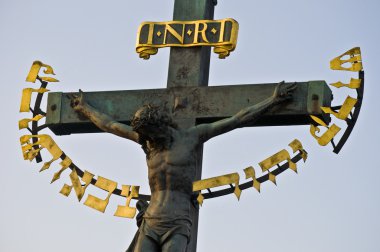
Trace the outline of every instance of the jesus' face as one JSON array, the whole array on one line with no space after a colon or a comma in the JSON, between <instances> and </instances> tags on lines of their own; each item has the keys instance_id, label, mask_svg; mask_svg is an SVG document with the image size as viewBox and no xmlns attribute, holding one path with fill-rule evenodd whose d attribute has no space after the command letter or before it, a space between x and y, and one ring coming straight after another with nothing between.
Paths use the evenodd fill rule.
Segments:
<instances>
[{"instance_id":1,"label":"jesus' face","mask_svg":"<svg viewBox=\"0 0 380 252\"><path fill-rule=\"evenodd\" d=\"M168 114L160 110L159 107L155 107L150 105L146 105L141 108L137 110L132 120L131 125L134 131L141 135L143 135L151 139L168 137L169 131L169 123L172 121Z\"/></svg>"}]
</instances>

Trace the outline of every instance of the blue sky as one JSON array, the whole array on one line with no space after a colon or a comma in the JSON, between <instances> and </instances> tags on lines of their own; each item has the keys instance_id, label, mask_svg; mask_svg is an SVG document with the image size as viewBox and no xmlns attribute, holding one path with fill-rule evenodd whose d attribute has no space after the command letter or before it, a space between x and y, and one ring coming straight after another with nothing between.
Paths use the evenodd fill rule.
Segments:
<instances>
[{"instance_id":1,"label":"blue sky","mask_svg":"<svg viewBox=\"0 0 380 252\"><path fill-rule=\"evenodd\" d=\"M377 251L380 230L379 167L377 158L380 136L377 125L380 114L378 109L380 38L380 2L373 0L354 1L332 0L244 1L220 0L215 9L215 19L234 18L240 25L237 49L227 59L221 60L212 54L209 85L245 84L290 81L324 80L328 83L340 81L347 82L355 73L333 71L329 69L329 60L355 46L361 46L366 79L364 99L359 120L350 138L339 155L332 153L330 146L320 148L310 134L308 126L240 129L212 140L204 146L203 178L237 172L244 178L243 169L252 164L257 170L259 161L286 147L295 138L299 139L310 154L305 164L299 163L299 174L288 171L278 177L278 186L265 182L260 195L252 189L243 191L240 201L233 195L207 200L201 209L198 243L198 251L257 251L266 252L287 251L330 252ZM50 91L75 91L80 88L85 91L160 88L166 87L169 49L162 49L148 61L142 61L135 52L136 31L142 21L167 21L172 19L173 1L48 1L44 0L26 1L0 1L0 29L1 109L2 164L0 177L2 206L0 212L0 250L9 252L28 251L125 251L136 230L135 221L114 217L112 209L103 215L79 203L72 194L68 199L58 193L68 175L51 185L50 180L58 165L43 173L38 172L42 164L30 163L22 159L18 138L25 132L18 131L17 122L26 116L18 112L22 89L34 85L24 81L33 60L40 60L53 66L60 82L49 85ZM145 158L139 146L114 136L103 134L52 136L58 144L81 168L125 184L141 184L141 193L149 193ZM355 96L351 91L334 89L334 104L338 105L348 94ZM110 210L122 203L116 196L109 205Z\"/></svg>"}]
</instances>

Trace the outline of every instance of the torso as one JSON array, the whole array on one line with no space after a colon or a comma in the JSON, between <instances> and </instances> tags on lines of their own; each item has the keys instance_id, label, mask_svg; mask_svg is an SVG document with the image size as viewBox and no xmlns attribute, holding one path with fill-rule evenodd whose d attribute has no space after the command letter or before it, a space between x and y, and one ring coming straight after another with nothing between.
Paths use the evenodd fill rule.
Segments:
<instances>
[{"instance_id":1,"label":"torso","mask_svg":"<svg viewBox=\"0 0 380 252\"><path fill-rule=\"evenodd\" d=\"M195 176L196 156L195 150L196 150L198 138L187 131L175 130L172 143L169 148L161 151L156 151L147 156L148 174L151 193L151 200L147 212L149 216L153 216L188 215L190 209L192 190L192 183Z\"/></svg>"}]
</instances>

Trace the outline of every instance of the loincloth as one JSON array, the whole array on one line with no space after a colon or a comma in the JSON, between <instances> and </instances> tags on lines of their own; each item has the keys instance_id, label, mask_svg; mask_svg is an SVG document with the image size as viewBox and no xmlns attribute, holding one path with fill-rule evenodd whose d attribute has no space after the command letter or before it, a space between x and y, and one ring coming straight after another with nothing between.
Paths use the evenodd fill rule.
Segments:
<instances>
[{"instance_id":1,"label":"loincloth","mask_svg":"<svg viewBox=\"0 0 380 252\"><path fill-rule=\"evenodd\" d=\"M161 219L151 218L145 218L145 216L140 227L140 235L143 234L149 237L155 241L155 242L161 246L163 244L174 235L178 234L183 235L187 238L188 242L190 241L191 227L192 223L190 219L186 218L182 218L170 219L165 218L165 220Z\"/></svg>"}]
</instances>

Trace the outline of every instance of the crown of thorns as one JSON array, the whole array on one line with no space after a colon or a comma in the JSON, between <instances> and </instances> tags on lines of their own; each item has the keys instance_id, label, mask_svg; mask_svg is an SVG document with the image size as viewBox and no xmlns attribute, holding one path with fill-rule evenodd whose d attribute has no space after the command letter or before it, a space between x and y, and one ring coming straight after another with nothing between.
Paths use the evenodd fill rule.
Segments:
<instances>
[{"instance_id":1,"label":"crown of thorns","mask_svg":"<svg viewBox=\"0 0 380 252\"><path fill-rule=\"evenodd\" d=\"M158 106L153 106L155 105L147 104L149 105L144 105L140 110L139 108L140 113L139 116L134 115L131 121L131 125L133 128L135 130L139 128L144 125L168 125L176 128L176 124L173 122L171 117L164 111Z\"/></svg>"}]
</instances>

